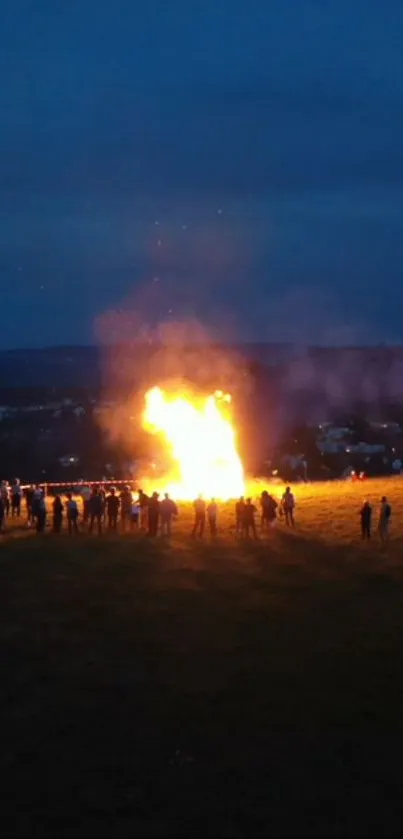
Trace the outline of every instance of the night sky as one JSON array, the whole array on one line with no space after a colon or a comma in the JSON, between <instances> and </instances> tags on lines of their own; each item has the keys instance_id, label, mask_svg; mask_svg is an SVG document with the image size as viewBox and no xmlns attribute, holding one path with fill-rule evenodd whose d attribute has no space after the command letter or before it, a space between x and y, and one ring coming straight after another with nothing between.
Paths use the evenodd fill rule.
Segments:
<instances>
[{"instance_id":1,"label":"night sky","mask_svg":"<svg viewBox=\"0 0 403 839\"><path fill-rule=\"evenodd\" d=\"M143 337L161 323L198 321L213 338L324 343L364 343L403 339L403 3L399 0L139 0L2 0L0 30L0 275L1 279L0 348L88 342Z\"/></svg>"}]
</instances>

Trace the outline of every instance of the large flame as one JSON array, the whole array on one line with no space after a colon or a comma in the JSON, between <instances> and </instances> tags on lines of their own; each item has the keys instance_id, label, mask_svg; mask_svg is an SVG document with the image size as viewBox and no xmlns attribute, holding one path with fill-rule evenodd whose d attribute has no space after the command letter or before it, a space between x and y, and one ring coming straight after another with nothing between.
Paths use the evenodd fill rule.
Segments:
<instances>
[{"instance_id":1,"label":"large flame","mask_svg":"<svg viewBox=\"0 0 403 839\"><path fill-rule=\"evenodd\" d=\"M144 426L150 432L163 434L175 469L175 477L159 488L168 491L178 499L191 500L200 495L225 500L242 495L244 491L244 477L242 464L236 448L236 435L228 416L228 405L231 401L230 395L219 391L207 398L199 399L176 393L168 394L158 387L154 387L146 393L145 399Z\"/></svg>"}]
</instances>

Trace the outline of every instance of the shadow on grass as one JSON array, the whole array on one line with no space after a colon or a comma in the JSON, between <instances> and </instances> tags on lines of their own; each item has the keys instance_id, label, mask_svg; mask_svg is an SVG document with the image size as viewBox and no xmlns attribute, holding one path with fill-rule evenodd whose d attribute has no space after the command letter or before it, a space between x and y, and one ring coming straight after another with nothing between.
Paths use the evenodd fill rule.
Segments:
<instances>
[{"instance_id":1,"label":"shadow on grass","mask_svg":"<svg viewBox=\"0 0 403 839\"><path fill-rule=\"evenodd\" d=\"M403 583L393 578L376 552L345 545L329 549L318 541L280 529L258 543L222 536L215 543L194 541L179 532L169 542L144 538L44 536L27 540L10 540L0 545L0 660L2 687L0 694L0 765L3 781L0 832L1 836L235 836L398 836L401 830L403 650Z\"/></svg>"}]
</instances>

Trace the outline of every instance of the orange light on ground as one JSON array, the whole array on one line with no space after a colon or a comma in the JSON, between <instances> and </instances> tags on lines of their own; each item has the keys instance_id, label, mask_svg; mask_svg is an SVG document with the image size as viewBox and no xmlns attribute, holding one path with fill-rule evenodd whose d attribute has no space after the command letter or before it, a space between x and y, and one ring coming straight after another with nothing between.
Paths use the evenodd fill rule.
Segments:
<instances>
[{"instance_id":1,"label":"orange light on ground","mask_svg":"<svg viewBox=\"0 0 403 839\"><path fill-rule=\"evenodd\" d=\"M161 482L160 490L167 490L178 499L189 500L196 498L200 494L222 500L238 497L244 493L244 476L243 467L236 447L236 434L228 414L228 406L231 400L230 396L221 391L202 399L179 393L167 393L158 387L154 387L146 393L143 420L144 428L152 433L161 435L165 441L174 467L173 475Z\"/></svg>"}]
</instances>

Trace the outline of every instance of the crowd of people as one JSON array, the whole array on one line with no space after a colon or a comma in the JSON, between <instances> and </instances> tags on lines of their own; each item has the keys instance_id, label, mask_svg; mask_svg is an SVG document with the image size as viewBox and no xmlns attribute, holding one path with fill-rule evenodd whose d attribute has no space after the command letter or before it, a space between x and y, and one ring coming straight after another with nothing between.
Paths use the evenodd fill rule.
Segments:
<instances>
[{"instance_id":1,"label":"crowd of people","mask_svg":"<svg viewBox=\"0 0 403 839\"><path fill-rule=\"evenodd\" d=\"M114 486L107 491L103 485L80 487L81 507L72 492L56 495L48 506L44 487L38 485L22 488L19 480L15 479L10 485L7 481L0 482L0 532L4 531L5 523L8 517L20 519L23 514L23 501L25 501L26 525L34 527L39 534L45 531L50 510L52 531L57 534L61 533L65 521L68 533L74 535L84 531L101 535L103 531L128 533L139 531L146 532L151 538L160 535L170 537L174 523L178 516L178 508L167 492L162 497L155 491L149 496L141 489L135 491L127 484L119 493ZM262 491L259 501L260 515L260 532L265 533L274 527L280 517L289 528L295 528L295 496L288 485L278 501L266 490ZM215 498L207 501L200 495L193 503L194 514L191 535L195 538L203 538L206 529L212 538L219 533L219 506ZM259 510L251 498L240 497L235 504L235 532L237 536L259 538L257 521ZM391 515L392 510L387 498L382 496L378 521L378 531L382 544L388 540ZM371 540L373 512L371 504L366 500L360 510L361 534L363 540Z\"/></svg>"}]
</instances>

